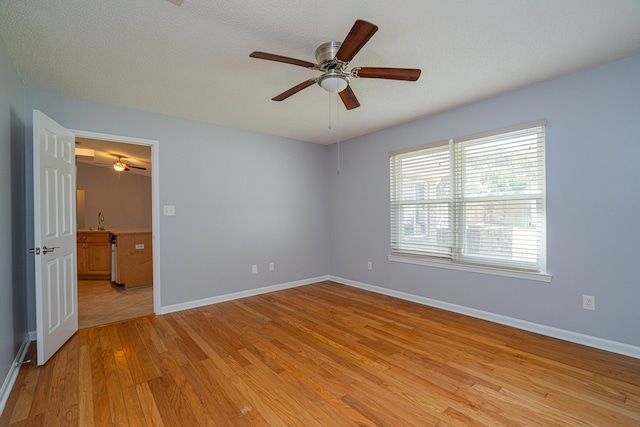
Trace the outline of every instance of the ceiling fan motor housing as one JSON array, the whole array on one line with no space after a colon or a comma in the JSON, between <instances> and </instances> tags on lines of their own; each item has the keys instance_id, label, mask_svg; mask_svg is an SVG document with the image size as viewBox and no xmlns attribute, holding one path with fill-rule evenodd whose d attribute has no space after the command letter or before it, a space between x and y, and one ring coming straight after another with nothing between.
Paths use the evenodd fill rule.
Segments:
<instances>
[{"instance_id":1,"label":"ceiling fan motor housing","mask_svg":"<svg viewBox=\"0 0 640 427\"><path fill-rule=\"evenodd\" d=\"M336 71L343 72L347 65L348 64L337 59L336 60L336 55L341 46L342 42L331 41L322 44L316 49L315 54L316 59L319 65L319 69L324 72L331 71Z\"/></svg>"},{"instance_id":2,"label":"ceiling fan motor housing","mask_svg":"<svg viewBox=\"0 0 640 427\"><path fill-rule=\"evenodd\" d=\"M319 64L329 61L334 59L341 45L341 42L335 41L331 41L322 44L316 49L315 54L316 59Z\"/></svg>"}]
</instances>

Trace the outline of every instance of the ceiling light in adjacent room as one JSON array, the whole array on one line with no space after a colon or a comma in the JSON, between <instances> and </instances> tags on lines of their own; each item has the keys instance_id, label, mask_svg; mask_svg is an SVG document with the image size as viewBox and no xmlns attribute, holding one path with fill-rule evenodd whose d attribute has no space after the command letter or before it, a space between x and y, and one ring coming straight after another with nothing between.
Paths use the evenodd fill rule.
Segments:
<instances>
[{"instance_id":1,"label":"ceiling light in adjacent room","mask_svg":"<svg viewBox=\"0 0 640 427\"><path fill-rule=\"evenodd\" d=\"M119 172L125 171L127 169L127 165L119 159L113 162L113 169Z\"/></svg>"}]
</instances>

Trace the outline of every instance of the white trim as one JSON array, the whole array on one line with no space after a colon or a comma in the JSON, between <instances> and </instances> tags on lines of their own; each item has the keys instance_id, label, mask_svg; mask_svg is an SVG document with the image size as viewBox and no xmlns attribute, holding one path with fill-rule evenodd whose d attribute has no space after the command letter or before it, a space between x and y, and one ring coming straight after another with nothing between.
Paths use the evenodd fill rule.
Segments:
<instances>
[{"instance_id":1,"label":"white trim","mask_svg":"<svg viewBox=\"0 0 640 427\"><path fill-rule=\"evenodd\" d=\"M479 132L461 137L453 138L453 142L456 143L464 142L476 139L491 137L514 132L527 130L531 128L544 127L548 124L546 119L541 119L533 121L519 124L486 131Z\"/></svg>"},{"instance_id":2,"label":"white trim","mask_svg":"<svg viewBox=\"0 0 640 427\"><path fill-rule=\"evenodd\" d=\"M151 150L151 158L152 198L152 228L153 250L153 289L154 313L160 314L161 308L161 294L160 271L160 213L159 180L159 141L155 140L117 135L100 133L88 131L68 129L78 137L138 145L150 146Z\"/></svg>"},{"instance_id":3,"label":"white trim","mask_svg":"<svg viewBox=\"0 0 640 427\"><path fill-rule=\"evenodd\" d=\"M30 344L31 341L30 336L32 334L27 334L24 339L17 353L5 380L0 391L0 414L3 412L18 375L20 368Z\"/></svg>"},{"instance_id":4,"label":"white trim","mask_svg":"<svg viewBox=\"0 0 640 427\"><path fill-rule=\"evenodd\" d=\"M529 128L547 126L547 119L540 119L529 122L487 131L480 132L460 137L447 139L421 145L420 146L410 147L389 152L389 157L421 150L447 145L451 143L456 143L465 142L470 140L483 138L527 129Z\"/></svg>"},{"instance_id":5,"label":"white trim","mask_svg":"<svg viewBox=\"0 0 640 427\"><path fill-rule=\"evenodd\" d=\"M559 339L611 352L635 358L640 359L640 347L583 334L531 322L458 305L398 291L367 284L334 276L329 276L329 280L342 284L418 303L424 305L441 309L497 323Z\"/></svg>"},{"instance_id":6,"label":"white trim","mask_svg":"<svg viewBox=\"0 0 640 427\"><path fill-rule=\"evenodd\" d=\"M158 314L165 314L233 300L306 285L328 280L345 285L437 308L469 316L563 340L635 358L640 359L640 347L575 332L535 323L527 321L441 301L394 290L380 287L334 276L329 275L318 277L234 293L161 307Z\"/></svg>"},{"instance_id":7,"label":"white trim","mask_svg":"<svg viewBox=\"0 0 640 427\"><path fill-rule=\"evenodd\" d=\"M418 258L404 257L396 255L388 255L388 260L391 261L449 269L463 271L502 276L544 282L551 282L553 276L546 273L531 272L511 270L466 264L457 263L443 260L439 261L422 258Z\"/></svg>"},{"instance_id":8,"label":"white trim","mask_svg":"<svg viewBox=\"0 0 640 427\"><path fill-rule=\"evenodd\" d=\"M280 284L268 286L260 288L243 291L197 300L160 307L158 314L165 314L219 303L247 297L263 294L286 289L307 285L323 281L330 280L328 275Z\"/></svg>"}]
</instances>

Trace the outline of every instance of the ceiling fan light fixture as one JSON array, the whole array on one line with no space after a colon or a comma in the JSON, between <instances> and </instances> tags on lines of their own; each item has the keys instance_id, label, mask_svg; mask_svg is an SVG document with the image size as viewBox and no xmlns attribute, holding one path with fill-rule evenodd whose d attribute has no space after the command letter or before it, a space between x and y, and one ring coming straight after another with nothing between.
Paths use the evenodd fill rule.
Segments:
<instances>
[{"instance_id":1,"label":"ceiling fan light fixture","mask_svg":"<svg viewBox=\"0 0 640 427\"><path fill-rule=\"evenodd\" d=\"M117 160L113 162L113 169L119 172L125 171L127 167L125 163L120 160Z\"/></svg>"},{"instance_id":2,"label":"ceiling fan light fixture","mask_svg":"<svg viewBox=\"0 0 640 427\"><path fill-rule=\"evenodd\" d=\"M334 93L340 92L347 88L349 81L348 77L343 74L339 73L326 73L318 79L318 84L324 89L329 92Z\"/></svg>"}]
</instances>

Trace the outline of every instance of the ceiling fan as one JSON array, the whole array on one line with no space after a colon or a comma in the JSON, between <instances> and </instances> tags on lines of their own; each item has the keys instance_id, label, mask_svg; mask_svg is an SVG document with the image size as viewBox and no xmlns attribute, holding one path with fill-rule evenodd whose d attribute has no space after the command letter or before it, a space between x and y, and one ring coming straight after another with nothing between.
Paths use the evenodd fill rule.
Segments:
<instances>
[{"instance_id":1,"label":"ceiling fan","mask_svg":"<svg viewBox=\"0 0 640 427\"><path fill-rule=\"evenodd\" d=\"M378 30L378 26L363 20L357 20L343 42L332 41L324 43L316 49L315 54L318 64L293 58L257 51L251 52L250 57L290 64L321 71L323 75L305 81L272 98L273 101L281 101L316 83L329 92L338 92L341 99L348 111L361 106L349 84L352 78L371 78L412 81L416 81L421 73L421 69L371 67L355 67L350 72L346 70L349 63L368 41Z\"/></svg>"},{"instance_id":2,"label":"ceiling fan","mask_svg":"<svg viewBox=\"0 0 640 427\"><path fill-rule=\"evenodd\" d=\"M113 162L113 169L119 172L126 171L130 171L130 169L148 170L146 169L148 168L136 166L123 162L122 159L127 157L125 157L118 155L118 159Z\"/></svg>"}]
</instances>

